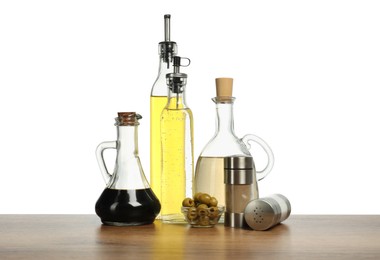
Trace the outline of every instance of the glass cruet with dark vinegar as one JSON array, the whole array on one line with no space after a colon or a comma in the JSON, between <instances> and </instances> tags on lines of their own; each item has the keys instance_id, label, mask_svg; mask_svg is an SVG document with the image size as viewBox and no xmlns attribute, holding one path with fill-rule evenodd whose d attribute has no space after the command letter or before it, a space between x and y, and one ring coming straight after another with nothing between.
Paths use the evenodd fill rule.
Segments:
<instances>
[{"instance_id":1,"label":"glass cruet with dark vinegar","mask_svg":"<svg viewBox=\"0 0 380 260\"><path fill-rule=\"evenodd\" d=\"M116 118L117 136L117 141L101 142L96 149L97 160L102 174L106 183L106 187L96 203L95 208L96 213L101 219L102 223L108 225L121 226L140 225L152 223L160 211L161 207L160 203L150 187L146 178L139 158L138 147L138 120L143 118L134 112L120 112ZM103 153L107 149L117 149L114 172L111 175L108 171L104 160Z\"/></svg>"}]
</instances>

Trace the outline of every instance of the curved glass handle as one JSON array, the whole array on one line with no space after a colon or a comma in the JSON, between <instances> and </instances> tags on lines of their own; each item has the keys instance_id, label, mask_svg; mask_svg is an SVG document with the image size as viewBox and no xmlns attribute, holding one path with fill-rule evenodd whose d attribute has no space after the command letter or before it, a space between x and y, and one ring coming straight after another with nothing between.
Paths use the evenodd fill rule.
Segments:
<instances>
[{"instance_id":1,"label":"curved glass handle","mask_svg":"<svg viewBox=\"0 0 380 260\"><path fill-rule=\"evenodd\" d=\"M104 179L104 180L107 185L112 175L108 172L104 159L103 154L104 150L112 148L112 149L116 149L116 141L106 141L108 142L103 142L98 145L96 149L96 156L99 167Z\"/></svg>"},{"instance_id":2,"label":"curved glass handle","mask_svg":"<svg viewBox=\"0 0 380 260\"><path fill-rule=\"evenodd\" d=\"M256 176L258 181L266 177L272 169L274 164L274 156L272 150L264 140L257 136L252 134L246 134L241 140L247 147L250 150L251 146L248 142L253 141L259 144L263 149L266 153L268 157L268 161L266 166L263 170L259 171L256 171Z\"/></svg>"}]
</instances>

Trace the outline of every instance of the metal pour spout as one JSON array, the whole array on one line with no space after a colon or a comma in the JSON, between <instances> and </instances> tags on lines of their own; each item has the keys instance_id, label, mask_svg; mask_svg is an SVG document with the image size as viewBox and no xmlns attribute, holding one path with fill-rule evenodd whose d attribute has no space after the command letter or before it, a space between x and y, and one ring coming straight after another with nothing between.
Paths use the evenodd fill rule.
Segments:
<instances>
[{"instance_id":1,"label":"metal pour spout","mask_svg":"<svg viewBox=\"0 0 380 260\"><path fill-rule=\"evenodd\" d=\"M166 42L170 41L170 20L171 16L170 14L166 14L165 16L164 14L164 24L165 40Z\"/></svg>"},{"instance_id":2,"label":"metal pour spout","mask_svg":"<svg viewBox=\"0 0 380 260\"><path fill-rule=\"evenodd\" d=\"M177 46L176 42L170 40L171 36L170 22L171 16L170 14L165 14L164 17L164 41L159 42L159 52L161 59L163 59L166 64L167 68L169 68L170 64L168 64L172 62L172 57L176 55L177 53Z\"/></svg>"}]
</instances>

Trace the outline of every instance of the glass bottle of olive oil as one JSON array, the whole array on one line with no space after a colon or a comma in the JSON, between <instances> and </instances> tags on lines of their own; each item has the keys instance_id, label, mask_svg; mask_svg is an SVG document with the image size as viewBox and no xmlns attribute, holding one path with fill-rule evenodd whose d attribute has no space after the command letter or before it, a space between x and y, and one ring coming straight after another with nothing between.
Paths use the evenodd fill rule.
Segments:
<instances>
[{"instance_id":1,"label":"glass bottle of olive oil","mask_svg":"<svg viewBox=\"0 0 380 260\"><path fill-rule=\"evenodd\" d=\"M162 158L161 151L161 144L160 123L161 113L167 103L167 93L166 74L173 72L172 63L173 58L177 53L177 46L176 42L170 41L170 15L166 14L164 17L165 40L159 43L159 72L151 91L150 102L150 186L160 201L161 199L161 170L162 166L161 162Z\"/></svg>"},{"instance_id":2,"label":"glass bottle of olive oil","mask_svg":"<svg viewBox=\"0 0 380 260\"><path fill-rule=\"evenodd\" d=\"M192 188L194 167L193 166L193 117L192 112L186 104L185 97L185 89L187 81L187 74L179 72L179 68L181 65L181 57L175 56L173 62L173 66L174 72L166 75L168 88L168 96L167 103L161 114L161 133L162 155L161 192L161 218L164 223L177 223L184 222L184 218L181 212L181 208L182 200L186 197L192 197Z\"/></svg>"}]
</instances>

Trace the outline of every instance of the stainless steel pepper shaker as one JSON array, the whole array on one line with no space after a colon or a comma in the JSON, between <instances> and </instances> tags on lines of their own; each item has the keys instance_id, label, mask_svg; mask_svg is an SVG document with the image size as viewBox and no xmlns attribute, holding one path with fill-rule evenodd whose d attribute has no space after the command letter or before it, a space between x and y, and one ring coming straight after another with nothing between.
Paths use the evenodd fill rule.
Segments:
<instances>
[{"instance_id":1,"label":"stainless steel pepper shaker","mask_svg":"<svg viewBox=\"0 0 380 260\"><path fill-rule=\"evenodd\" d=\"M247 204L252 200L258 198L258 190L257 186L255 165L252 157L224 157L224 179L226 196L225 226L232 227L242 227L245 225L244 216L244 210Z\"/></svg>"},{"instance_id":2,"label":"stainless steel pepper shaker","mask_svg":"<svg viewBox=\"0 0 380 260\"><path fill-rule=\"evenodd\" d=\"M267 197L262 198L253 200L248 203L244 211L244 216L245 220L249 227L255 230L266 230L272 227L285 220L289 217L291 210L291 206L289 200L284 196L280 194L274 194Z\"/></svg>"}]
</instances>

